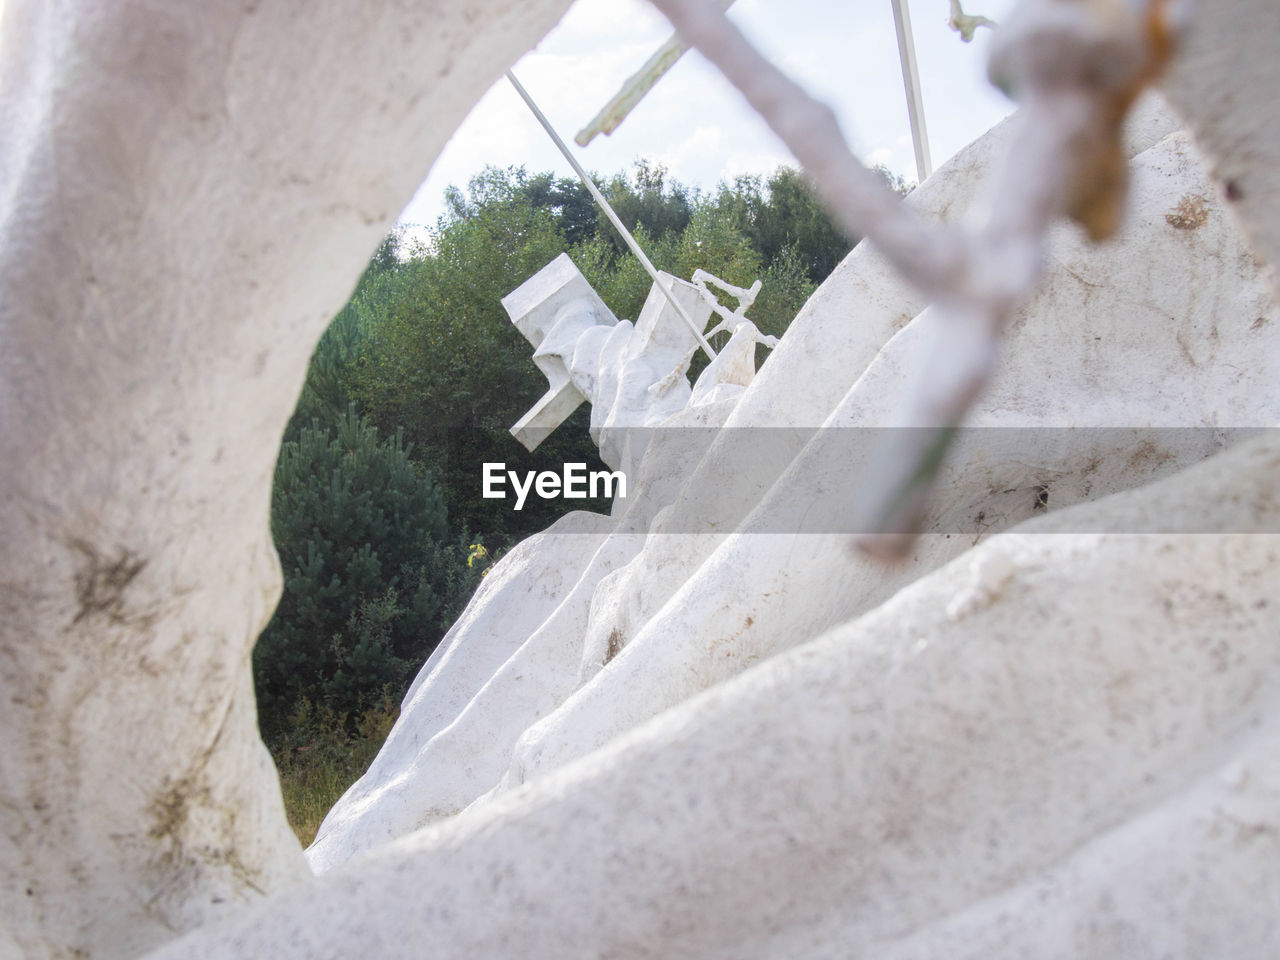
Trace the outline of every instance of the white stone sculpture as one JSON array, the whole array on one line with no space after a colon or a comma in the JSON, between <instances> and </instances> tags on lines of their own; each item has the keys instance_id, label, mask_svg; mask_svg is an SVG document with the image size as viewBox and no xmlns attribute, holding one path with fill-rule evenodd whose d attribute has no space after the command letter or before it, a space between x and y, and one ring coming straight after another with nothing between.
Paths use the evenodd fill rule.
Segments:
<instances>
[{"instance_id":1,"label":"white stone sculpture","mask_svg":"<svg viewBox=\"0 0 1280 960\"><path fill-rule=\"evenodd\" d=\"M910 564L887 573L834 548L841 538L778 533L792 503L849 481L850 465L824 465L822 427L878 422L893 409L886 393L934 314L862 246L815 296L753 382L730 401L687 407L679 416L727 426L703 446L650 442L637 496L618 517L574 516L504 558L417 682L380 764L436 751L431 779L453 777L446 818L320 877L307 878L254 725L247 653L279 590L266 522L271 463L312 345L432 155L491 78L547 29L563 3L377 9L353 27L349 10L330 4L7 3L0 35L0 437L3 444L0 807L0 955L187 958L380 956L890 958L1224 957L1271 960L1280 941L1280 666L1274 586L1280 576L1280 445L1271 433L1188 467L1201 451L1167 448L1134 463L1110 450L1040 448L1002 507L1005 533L962 544L928 533ZM1208 182L1186 138L1150 125L1134 147L1134 214L1120 246L1092 249L1057 231L1046 288L1014 318L998 377L978 409L984 423L1274 426L1277 315L1261 284L1280 252L1280 8L1263 0L1223 0L1194 21L1166 87L1215 173ZM917 210L958 216L998 132L918 190ZM394 837L424 818L410 763L398 793L381 780L360 822ZM932 518L941 531L1002 468L968 454L948 468ZM745 426L799 426L744 472ZM1035 510L1049 469L1049 513Z\"/></svg>"},{"instance_id":2,"label":"white stone sculpture","mask_svg":"<svg viewBox=\"0 0 1280 960\"><path fill-rule=\"evenodd\" d=\"M929 574L875 610L673 709L593 755L492 803L422 831L251 912L221 931L191 938L156 956L220 957L245 948L275 956L337 956L332 943L372 941L367 916L377 916L378 947L404 957L430 933L437 949L482 956L795 957L979 958L1271 956L1280 920L1259 906L1277 890L1275 823L1280 804L1276 702L1280 681L1272 587L1280 567L1275 535L1075 534L1080 525L1098 521L1159 525L1201 504L1195 522L1230 529L1278 529L1274 480L1280 447L1268 436L1159 483L1032 522ZM991 602L956 620L946 611L995 551L1014 569Z\"/></svg>"},{"instance_id":3,"label":"white stone sculpture","mask_svg":"<svg viewBox=\"0 0 1280 960\"><path fill-rule=\"evenodd\" d=\"M670 288L670 297L654 283L635 324L615 318L565 252L502 300L511 320L535 348L533 360L548 378L549 390L511 429L511 434L532 451L585 400L592 406L590 434L606 464L628 476L637 473L652 431L689 406L721 401L737 395L754 377L756 343L774 347L778 339L762 336L745 314L762 286L758 279L749 290L732 286L699 269L690 284L660 271L660 282ZM691 389L686 374L699 343L693 331L672 306L672 296L699 332L714 312L723 318L706 335L731 331L727 357L714 359ZM737 298L738 308L731 313L719 303L708 282Z\"/></svg>"},{"instance_id":4,"label":"white stone sculpture","mask_svg":"<svg viewBox=\"0 0 1280 960\"><path fill-rule=\"evenodd\" d=\"M610 337L618 321L573 263L566 252L503 299L503 305L515 326L535 348L533 360L548 378L549 390L509 431L531 452L584 401L589 399L597 387L600 348ZM595 348L590 351L584 343L583 358L575 364L575 350L582 339Z\"/></svg>"}]
</instances>

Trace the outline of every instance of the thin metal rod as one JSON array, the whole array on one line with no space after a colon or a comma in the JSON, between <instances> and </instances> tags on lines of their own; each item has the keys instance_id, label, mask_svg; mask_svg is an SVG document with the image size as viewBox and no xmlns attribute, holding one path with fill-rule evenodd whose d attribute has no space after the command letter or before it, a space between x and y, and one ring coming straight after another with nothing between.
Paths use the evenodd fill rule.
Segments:
<instances>
[{"instance_id":1,"label":"thin metal rod","mask_svg":"<svg viewBox=\"0 0 1280 960\"><path fill-rule=\"evenodd\" d=\"M918 180L922 182L931 175L932 169L926 125L908 4L908 0L892 0L897 38L915 156Z\"/></svg>"},{"instance_id":2,"label":"thin metal rod","mask_svg":"<svg viewBox=\"0 0 1280 960\"><path fill-rule=\"evenodd\" d=\"M699 345L709 358L715 360L716 353L692 319L677 300L669 284L663 283L659 273L600 192L590 177L575 158L528 93L509 69L505 76L531 110L613 225L619 232L630 249L640 261L657 286L665 295L671 305L693 333Z\"/></svg>"}]
</instances>

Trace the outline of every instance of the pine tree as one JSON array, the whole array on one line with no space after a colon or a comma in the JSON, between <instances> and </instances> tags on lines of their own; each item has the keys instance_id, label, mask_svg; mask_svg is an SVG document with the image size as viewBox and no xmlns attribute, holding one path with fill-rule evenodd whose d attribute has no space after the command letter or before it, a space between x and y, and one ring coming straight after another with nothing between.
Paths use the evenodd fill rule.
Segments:
<instances>
[{"instance_id":1,"label":"pine tree","mask_svg":"<svg viewBox=\"0 0 1280 960\"><path fill-rule=\"evenodd\" d=\"M332 429L316 420L283 446L276 470L272 507L272 530L284 573L284 593L275 614L255 649L255 667L261 715L268 733L280 726L300 698L318 698L335 711L353 719L388 688L400 687L444 632L439 618L454 597L460 569L465 570L465 557L456 549L445 549L446 513L436 481L412 461L399 433L380 441L374 428L349 407Z\"/></svg>"}]
</instances>

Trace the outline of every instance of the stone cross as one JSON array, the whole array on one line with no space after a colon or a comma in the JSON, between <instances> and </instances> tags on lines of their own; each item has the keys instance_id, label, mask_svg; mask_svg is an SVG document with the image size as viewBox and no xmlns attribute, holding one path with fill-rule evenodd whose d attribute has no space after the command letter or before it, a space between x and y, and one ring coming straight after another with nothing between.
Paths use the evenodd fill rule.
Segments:
<instances>
[{"instance_id":1,"label":"stone cross","mask_svg":"<svg viewBox=\"0 0 1280 960\"><path fill-rule=\"evenodd\" d=\"M571 352L578 336L594 325L614 326L617 320L566 253L562 254L503 299L502 303L515 326L534 347L533 361L548 378L549 389L509 431L531 452L588 397L573 381L563 352L566 347Z\"/></svg>"}]
</instances>

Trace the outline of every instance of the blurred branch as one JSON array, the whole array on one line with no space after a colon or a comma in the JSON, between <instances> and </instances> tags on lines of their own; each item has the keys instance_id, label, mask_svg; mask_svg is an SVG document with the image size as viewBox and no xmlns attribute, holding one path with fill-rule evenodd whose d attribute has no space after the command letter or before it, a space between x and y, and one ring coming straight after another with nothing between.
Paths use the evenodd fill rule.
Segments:
<instances>
[{"instance_id":1,"label":"blurred branch","mask_svg":"<svg viewBox=\"0 0 1280 960\"><path fill-rule=\"evenodd\" d=\"M949 27L960 34L963 42L968 43L972 41L976 32L979 27L995 28L996 22L984 16L966 14L962 8L960 0L950 0L950 14L947 22Z\"/></svg>"},{"instance_id":2,"label":"blurred branch","mask_svg":"<svg viewBox=\"0 0 1280 960\"><path fill-rule=\"evenodd\" d=\"M984 388L996 361L999 334L1014 309L1035 290L1046 231L1060 215L1070 216L1098 241L1117 229L1127 185L1121 130L1129 105L1165 64L1175 35L1163 0L1025 0L993 40L989 71L993 81L1022 104L1021 119L985 224L969 235L921 220L851 153L828 106L817 101L769 61L712 4L702 0L652 0L686 40L699 49L734 84L806 168L835 216L850 234L867 236L905 278L935 300L931 345L899 412L891 430L857 506L861 547L887 559L905 554L922 523L930 490L955 428Z\"/></svg>"},{"instance_id":3,"label":"blurred branch","mask_svg":"<svg viewBox=\"0 0 1280 960\"><path fill-rule=\"evenodd\" d=\"M620 90L575 137L575 143L585 148L597 134L610 135L656 83L690 48L676 33L654 53L636 73L629 77ZM716 0L721 10L727 10L737 0Z\"/></svg>"}]
</instances>

